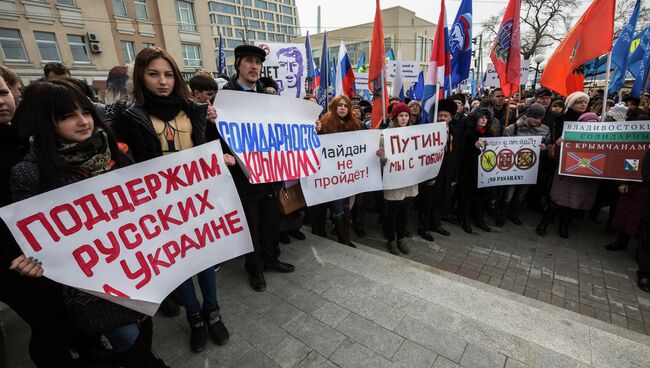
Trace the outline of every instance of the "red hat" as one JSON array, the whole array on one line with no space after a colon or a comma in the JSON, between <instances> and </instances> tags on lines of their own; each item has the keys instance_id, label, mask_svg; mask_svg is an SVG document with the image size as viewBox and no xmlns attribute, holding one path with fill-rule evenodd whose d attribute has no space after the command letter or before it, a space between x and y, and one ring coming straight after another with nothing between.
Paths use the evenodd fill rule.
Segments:
<instances>
[{"instance_id":1,"label":"red hat","mask_svg":"<svg viewBox=\"0 0 650 368\"><path fill-rule=\"evenodd\" d=\"M399 113L404 112L406 112L410 114L410 109L408 105L401 101L394 104L391 111L391 120L393 120L397 117Z\"/></svg>"}]
</instances>

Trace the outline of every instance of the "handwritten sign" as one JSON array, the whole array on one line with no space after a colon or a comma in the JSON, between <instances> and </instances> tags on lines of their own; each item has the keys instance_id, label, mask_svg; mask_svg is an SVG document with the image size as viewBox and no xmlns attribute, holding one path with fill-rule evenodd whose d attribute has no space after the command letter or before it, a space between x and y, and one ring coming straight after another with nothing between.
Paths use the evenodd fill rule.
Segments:
<instances>
[{"instance_id":1,"label":"handwritten sign","mask_svg":"<svg viewBox=\"0 0 650 368\"><path fill-rule=\"evenodd\" d=\"M313 102L294 98L272 95L224 90L219 92L214 102L218 115L217 127L222 137L236 156L241 167L253 184L292 180L311 175L318 171L320 164L319 154L320 140L315 130L315 123L322 108Z\"/></svg>"},{"instance_id":2,"label":"handwritten sign","mask_svg":"<svg viewBox=\"0 0 650 368\"><path fill-rule=\"evenodd\" d=\"M25 255L41 259L47 278L80 289L149 315L154 314L163 298L184 281L204 269L253 250L249 230L239 197L228 169L224 166L220 144L211 143L117 170L32 197L0 209L0 216L8 226Z\"/></svg>"}]
</instances>

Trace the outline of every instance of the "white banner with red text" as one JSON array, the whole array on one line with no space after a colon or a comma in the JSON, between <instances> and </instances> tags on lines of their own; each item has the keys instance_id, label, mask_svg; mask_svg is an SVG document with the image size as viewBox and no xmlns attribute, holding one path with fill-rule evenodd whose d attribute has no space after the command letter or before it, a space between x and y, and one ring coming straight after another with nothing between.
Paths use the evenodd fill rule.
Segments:
<instances>
[{"instance_id":1,"label":"white banner with red text","mask_svg":"<svg viewBox=\"0 0 650 368\"><path fill-rule=\"evenodd\" d=\"M387 160L383 170L383 189L395 189L417 184L436 177L439 172L445 152L445 146L447 142L447 128L445 123L433 123L431 124L422 124L398 128L390 128L383 131L383 137L385 156Z\"/></svg>"},{"instance_id":2,"label":"white banner with red text","mask_svg":"<svg viewBox=\"0 0 650 368\"><path fill-rule=\"evenodd\" d=\"M320 168L319 151L321 144L315 129L315 123L322 109L318 104L303 99L258 93L248 93L237 91L223 90L217 94L214 104L217 110L217 127L222 138L237 157L239 165L253 184L299 179L316 173Z\"/></svg>"},{"instance_id":3,"label":"white banner with red text","mask_svg":"<svg viewBox=\"0 0 650 368\"><path fill-rule=\"evenodd\" d=\"M161 301L176 287L195 274L212 266L253 250L250 233L239 197L232 178L224 162L220 142L214 142L117 170L41 194L0 209L0 216L8 226L26 256L31 256L43 262L44 275L57 282L83 290L151 316L155 313Z\"/></svg>"},{"instance_id":4,"label":"white banner with red text","mask_svg":"<svg viewBox=\"0 0 650 368\"><path fill-rule=\"evenodd\" d=\"M329 134L320 136L322 146L321 153L321 164L320 171L313 175L301 179L301 185L306 204L310 206L352 196L364 192L382 190L381 170L379 158L376 153L378 149L382 130L361 130L357 131Z\"/></svg>"}]
</instances>

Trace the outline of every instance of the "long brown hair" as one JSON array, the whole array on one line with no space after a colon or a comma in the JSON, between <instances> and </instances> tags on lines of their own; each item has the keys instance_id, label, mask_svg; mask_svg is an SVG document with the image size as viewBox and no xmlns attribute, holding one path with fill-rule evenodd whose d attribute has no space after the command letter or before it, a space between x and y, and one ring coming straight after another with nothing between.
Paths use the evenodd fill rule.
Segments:
<instances>
[{"instance_id":1,"label":"long brown hair","mask_svg":"<svg viewBox=\"0 0 650 368\"><path fill-rule=\"evenodd\" d=\"M324 114L321 120L322 126L320 133L325 134L347 131L352 131L360 129L361 125L359 121L352 113L352 105L351 101L347 96L339 95L332 99L328 107L329 108L328 112ZM339 117L336 111L338 103L342 100L344 100L348 108L348 114L342 118Z\"/></svg>"},{"instance_id":2,"label":"long brown hair","mask_svg":"<svg viewBox=\"0 0 650 368\"><path fill-rule=\"evenodd\" d=\"M331 116L337 118L343 122L347 122L350 120L356 118L352 114L352 105L351 101L346 95L340 95L333 98L330 102L328 108ZM337 110L337 106L341 100L344 100L348 108L348 113L345 117L341 118L338 115L336 111Z\"/></svg>"},{"instance_id":3,"label":"long brown hair","mask_svg":"<svg viewBox=\"0 0 650 368\"><path fill-rule=\"evenodd\" d=\"M137 105L144 105L144 90L146 86L144 82L144 73L150 62L156 59L161 58L169 62L172 68L174 76L174 86L173 93L177 96L189 101L191 100L190 93L186 83L182 77L178 66L172 56L166 50L156 47L149 47L140 51L136 57L134 65L133 76L133 92Z\"/></svg>"}]
</instances>

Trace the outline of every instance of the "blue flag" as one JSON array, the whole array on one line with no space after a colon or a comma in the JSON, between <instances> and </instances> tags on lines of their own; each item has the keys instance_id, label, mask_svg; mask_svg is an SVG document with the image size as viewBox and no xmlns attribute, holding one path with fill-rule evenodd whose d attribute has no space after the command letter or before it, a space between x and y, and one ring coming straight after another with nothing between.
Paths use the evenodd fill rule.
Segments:
<instances>
[{"instance_id":1,"label":"blue flag","mask_svg":"<svg viewBox=\"0 0 650 368\"><path fill-rule=\"evenodd\" d=\"M414 98L420 101L423 97L424 85L424 78L423 71L420 71L419 75L418 76L418 80L413 90Z\"/></svg>"},{"instance_id":2,"label":"blue flag","mask_svg":"<svg viewBox=\"0 0 650 368\"><path fill-rule=\"evenodd\" d=\"M471 73L471 95L474 99L477 96L476 75L474 70L472 68Z\"/></svg>"},{"instance_id":3,"label":"blue flag","mask_svg":"<svg viewBox=\"0 0 650 368\"><path fill-rule=\"evenodd\" d=\"M227 67L226 63L225 50L224 39L220 32L219 33L219 44L218 57L219 55L218 62L218 73L228 75Z\"/></svg>"},{"instance_id":4,"label":"blue flag","mask_svg":"<svg viewBox=\"0 0 650 368\"><path fill-rule=\"evenodd\" d=\"M328 107L329 100L328 96L329 76L330 67L329 66L329 54L327 46L327 36L326 31L324 34L321 54L320 67L320 83L318 91L318 102L323 108L325 112Z\"/></svg>"},{"instance_id":5,"label":"blue flag","mask_svg":"<svg viewBox=\"0 0 650 368\"><path fill-rule=\"evenodd\" d=\"M449 32L449 45L451 56L451 84L454 88L469 77L469 72L471 64L472 48L472 0L462 0L458 12Z\"/></svg>"},{"instance_id":6,"label":"blue flag","mask_svg":"<svg viewBox=\"0 0 650 368\"><path fill-rule=\"evenodd\" d=\"M313 91L315 78L316 77L315 68L311 46L310 44L309 31L307 31L307 37L306 35L305 45L307 64L307 70L308 84L307 93L312 95Z\"/></svg>"},{"instance_id":7,"label":"blue flag","mask_svg":"<svg viewBox=\"0 0 650 368\"><path fill-rule=\"evenodd\" d=\"M636 98L640 98L643 93L644 93L643 89L648 73L650 70L650 31L646 31L644 35L641 39L640 43L634 54L639 53L643 55L640 61L638 68L638 72L634 75L635 81L631 91L631 95Z\"/></svg>"},{"instance_id":8,"label":"blue flag","mask_svg":"<svg viewBox=\"0 0 650 368\"><path fill-rule=\"evenodd\" d=\"M390 61L394 61L395 60L395 56L393 51L394 50L390 49L386 52L386 59Z\"/></svg>"},{"instance_id":9,"label":"blue flag","mask_svg":"<svg viewBox=\"0 0 650 368\"><path fill-rule=\"evenodd\" d=\"M366 55L364 51L358 61L356 68L358 72L362 72L363 73L367 72L367 69L365 63Z\"/></svg>"},{"instance_id":10,"label":"blue flag","mask_svg":"<svg viewBox=\"0 0 650 368\"><path fill-rule=\"evenodd\" d=\"M632 75L636 76L639 72L639 67L644 55L644 49L641 48L641 42L639 44L633 53L629 56L628 61L628 70ZM639 34L634 38L637 39L637 38L641 41L650 30L650 25L639 32Z\"/></svg>"},{"instance_id":11,"label":"blue flag","mask_svg":"<svg viewBox=\"0 0 650 368\"><path fill-rule=\"evenodd\" d=\"M627 72L629 51L631 42L634 35L634 31L636 27L637 20L640 10L640 0L637 0L632 14L628 22L619 34L619 36L613 46L611 54L611 63L616 69L612 78L608 91L609 94L614 93L624 86L625 82L625 76Z\"/></svg>"}]
</instances>

